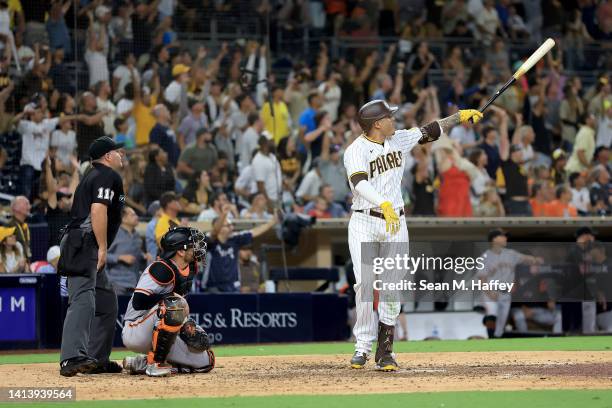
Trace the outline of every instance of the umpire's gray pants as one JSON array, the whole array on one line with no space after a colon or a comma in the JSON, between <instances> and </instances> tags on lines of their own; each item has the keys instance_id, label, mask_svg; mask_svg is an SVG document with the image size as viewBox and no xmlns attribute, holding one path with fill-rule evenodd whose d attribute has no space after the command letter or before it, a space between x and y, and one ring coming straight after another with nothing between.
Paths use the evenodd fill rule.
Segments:
<instances>
[{"instance_id":1,"label":"umpire's gray pants","mask_svg":"<svg viewBox=\"0 0 612 408\"><path fill-rule=\"evenodd\" d=\"M63 327L60 361L72 358L88 356L95 358L102 362L109 360L114 337L117 312L117 298L110 283L107 278L105 270L96 271L97 259L97 248L87 243L88 247L86 250L91 252L90 261L87 268L88 276L69 276L67 280L68 300L69 304Z\"/></svg>"}]
</instances>

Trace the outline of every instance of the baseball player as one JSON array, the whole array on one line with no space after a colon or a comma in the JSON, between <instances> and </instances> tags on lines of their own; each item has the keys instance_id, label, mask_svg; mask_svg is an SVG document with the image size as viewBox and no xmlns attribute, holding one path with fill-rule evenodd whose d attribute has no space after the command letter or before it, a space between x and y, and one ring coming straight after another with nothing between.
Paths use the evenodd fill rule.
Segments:
<instances>
[{"instance_id":1,"label":"baseball player","mask_svg":"<svg viewBox=\"0 0 612 408\"><path fill-rule=\"evenodd\" d=\"M537 265L541 265L544 260L540 257L536 257L519 253L515 250L506 248L507 244L507 237L506 232L500 229L494 229L489 232L488 236L488 240L491 244L491 248L486 251L482 256L484 259L484 268L477 273L477 278L484 282L497 281L507 283L511 283L515 282L515 269L518 264ZM483 291L482 296L486 313L484 321L490 336L499 337L503 335L511 308L512 300L512 294L507 292L499 291Z\"/></svg>"},{"instance_id":2,"label":"baseball player","mask_svg":"<svg viewBox=\"0 0 612 408\"><path fill-rule=\"evenodd\" d=\"M351 368L363 368L369 358L373 342L376 338L378 342L375 358L376 369L383 371L394 371L399 369L392 352L395 322L400 311L400 302L378 302L378 317L373 308L373 302L362 301L364 291L370 291L374 288L363 288L361 243L366 242L395 242L408 244L408 233L403 210L404 205L401 192L401 181L407 157L415 145L436 141L442 133L448 133L453 126L471 120L476 124L483 116L478 110L461 110L450 116L427 124L420 128L405 129L396 131L393 116L398 108L389 106L384 100L374 100L361 107L358 114L358 121L364 133L347 148L344 157L344 162L353 195L352 213L348 229L349 247L354 267L357 317L353 332L356 338L355 353L351 360Z\"/></svg>"},{"instance_id":3,"label":"baseball player","mask_svg":"<svg viewBox=\"0 0 612 408\"><path fill-rule=\"evenodd\" d=\"M214 354L209 348L209 339L205 331L189 318L189 309L184 297L191 287L193 279L197 272L196 264L206 257L205 235L197 230L189 227L178 227L170 230L162 238L160 243L162 251L160 258L145 269L140 278L128 305L124 320L122 335L124 345L131 350L142 354L125 357L122 367L132 374L146 374L152 377L162 377L179 372L208 372L214 368Z\"/></svg>"}]
</instances>

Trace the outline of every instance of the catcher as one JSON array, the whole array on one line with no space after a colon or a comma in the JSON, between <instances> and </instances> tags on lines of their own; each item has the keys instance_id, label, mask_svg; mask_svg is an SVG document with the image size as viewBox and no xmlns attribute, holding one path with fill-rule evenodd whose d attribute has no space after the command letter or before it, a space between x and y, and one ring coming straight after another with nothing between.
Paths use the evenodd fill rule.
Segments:
<instances>
[{"instance_id":1,"label":"catcher","mask_svg":"<svg viewBox=\"0 0 612 408\"><path fill-rule=\"evenodd\" d=\"M170 230L162 238L160 243L162 251L160 258L145 269L140 278L128 305L125 316L122 337L124 345L132 351L145 354L125 357L122 367L132 374L146 374L152 377L162 377L177 373L208 372L214 368L215 358L210 346L207 333L190 318L188 305L183 296L187 294L197 271L197 263L205 258L207 248L204 234L195 229L187 227L178 227Z\"/></svg>"}]
</instances>

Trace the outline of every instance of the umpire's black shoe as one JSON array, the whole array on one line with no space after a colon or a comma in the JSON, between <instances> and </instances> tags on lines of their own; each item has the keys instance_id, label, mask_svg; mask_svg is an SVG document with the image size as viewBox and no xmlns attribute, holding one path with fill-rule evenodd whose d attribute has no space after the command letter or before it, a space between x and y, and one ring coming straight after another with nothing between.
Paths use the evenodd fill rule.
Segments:
<instances>
[{"instance_id":1,"label":"umpire's black shoe","mask_svg":"<svg viewBox=\"0 0 612 408\"><path fill-rule=\"evenodd\" d=\"M61 362L60 367L60 375L67 377L71 377L79 373L83 373L88 371L94 368L97 364L97 360L89 357L77 357L68 359Z\"/></svg>"},{"instance_id":2,"label":"umpire's black shoe","mask_svg":"<svg viewBox=\"0 0 612 408\"><path fill-rule=\"evenodd\" d=\"M83 372L85 374L92 374L115 373L121 373L123 369L119 364L114 361L107 360L109 361L97 362L95 366L88 370Z\"/></svg>"}]
</instances>

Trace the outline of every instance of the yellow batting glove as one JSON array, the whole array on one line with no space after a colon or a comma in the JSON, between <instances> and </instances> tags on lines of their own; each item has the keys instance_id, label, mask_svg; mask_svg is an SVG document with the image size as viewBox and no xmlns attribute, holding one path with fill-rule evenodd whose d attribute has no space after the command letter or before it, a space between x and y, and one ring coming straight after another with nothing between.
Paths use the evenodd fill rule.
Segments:
<instances>
[{"instance_id":1,"label":"yellow batting glove","mask_svg":"<svg viewBox=\"0 0 612 408\"><path fill-rule=\"evenodd\" d=\"M398 214L395 211L391 202L389 201L384 201L380 206L384 217L386 222L386 231L392 235L396 234L399 230L400 226L400 222Z\"/></svg>"},{"instance_id":2,"label":"yellow batting glove","mask_svg":"<svg viewBox=\"0 0 612 408\"><path fill-rule=\"evenodd\" d=\"M483 117L483 113L477 110L473 109L468 109L464 110L459 110L459 119L461 123L464 123L471 119L474 124L478 123Z\"/></svg>"}]
</instances>

